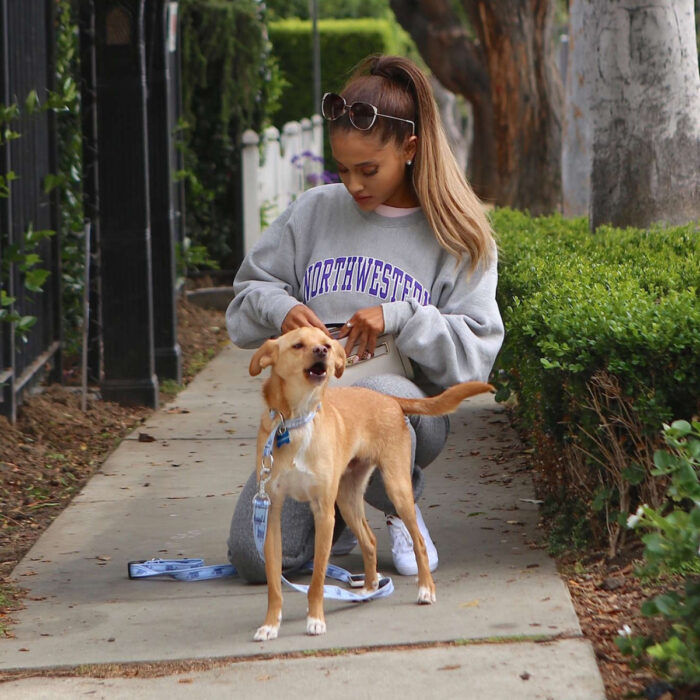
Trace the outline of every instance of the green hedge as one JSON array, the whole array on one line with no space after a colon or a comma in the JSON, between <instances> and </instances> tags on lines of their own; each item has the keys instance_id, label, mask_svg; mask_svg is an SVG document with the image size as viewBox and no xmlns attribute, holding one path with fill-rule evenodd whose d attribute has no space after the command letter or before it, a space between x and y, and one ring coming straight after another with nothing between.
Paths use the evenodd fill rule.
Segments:
<instances>
[{"instance_id":1,"label":"green hedge","mask_svg":"<svg viewBox=\"0 0 700 700\"><path fill-rule=\"evenodd\" d=\"M395 22L383 19L365 19L323 20L318 22L321 60L321 92L339 91L349 77L354 67L365 57L374 53L407 54L410 50L411 41ZM279 129L286 121L297 120L319 112L321 106L313 104L313 75L311 22L297 19L287 19L269 23L269 34L273 53L288 84L283 91L280 101L282 106L276 116L275 124Z\"/></svg>"},{"instance_id":2,"label":"green hedge","mask_svg":"<svg viewBox=\"0 0 700 700\"><path fill-rule=\"evenodd\" d=\"M618 440L617 450L628 457L628 477L633 490L646 478L647 465L635 464L640 452L638 437L651 450L660 443L659 426L676 418L698 415L700 392L700 237L697 226L645 230L602 228L592 235L585 219L567 220L559 216L535 218L506 209L494 211L493 220L501 248L498 295L506 329L505 343L498 360L501 399L512 395L519 424L534 444L545 491L597 495L597 507L620 505L620 481L609 467L608 441ZM595 411L592 391L601 376L618 388L617 394ZM570 467L576 449L592 481L581 485L581 473ZM629 431L630 416L635 427Z\"/></svg>"},{"instance_id":3,"label":"green hedge","mask_svg":"<svg viewBox=\"0 0 700 700\"><path fill-rule=\"evenodd\" d=\"M382 18L393 15L390 5L390 0L325 0L317 3L318 17L322 19L331 18L337 19L344 18L365 18L369 17ZM266 6L270 15L271 19L291 18L310 19L311 13L311 3L307 0L266 0Z\"/></svg>"}]
</instances>

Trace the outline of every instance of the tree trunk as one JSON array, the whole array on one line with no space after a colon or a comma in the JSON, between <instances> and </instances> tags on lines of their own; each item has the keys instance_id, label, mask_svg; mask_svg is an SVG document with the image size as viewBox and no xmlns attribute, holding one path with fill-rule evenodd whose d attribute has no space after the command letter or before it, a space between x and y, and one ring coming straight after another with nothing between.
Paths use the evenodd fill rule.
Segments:
<instances>
[{"instance_id":1,"label":"tree trunk","mask_svg":"<svg viewBox=\"0 0 700 700\"><path fill-rule=\"evenodd\" d=\"M588 51L586 29L592 23L596 5L595 0L570 0L569 11L569 41L564 122L562 144L562 206L564 217L588 216L590 207L590 187L592 163L591 103L596 74L588 72L586 63Z\"/></svg>"},{"instance_id":2,"label":"tree trunk","mask_svg":"<svg viewBox=\"0 0 700 700\"><path fill-rule=\"evenodd\" d=\"M587 72L596 76L591 106L593 143L591 194L591 229L605 222L618 226L646 227L655 222L681 224L700 218L700 89L693 0L617 0L599 4L587 31Z\"/></svg>"},{"instance_id":3,"label":"tree trunk","mask_svg":"<svg viewBox=\"0 0 700 700\"><path fill-rule=\"evenodd\" d=\"M559 210L561 201L561 133L562 89L554 58L551 27L553 0L460 0L469 22L461 22L449 0L391 0L391 5L399 21L412 36L427 64L445 87L464 96L472 105L474 117L474 135L469 161L469 179L480 197L497 204L529 209L536 214Z\"/></svg>"},{"instance_id":4,"label":"tree trunk","mask_svg":"<svg viewBox=\"0 0 700 700\"><path fill-rule=\"evenodd\" d=\"M449 145L462 172L466 172L468 159L469 142L468 135L470 129L465 127L464 120L460 114L455 93L446 89L432 74L430 82L438 107Z\"/></svg>"}]
</instances>

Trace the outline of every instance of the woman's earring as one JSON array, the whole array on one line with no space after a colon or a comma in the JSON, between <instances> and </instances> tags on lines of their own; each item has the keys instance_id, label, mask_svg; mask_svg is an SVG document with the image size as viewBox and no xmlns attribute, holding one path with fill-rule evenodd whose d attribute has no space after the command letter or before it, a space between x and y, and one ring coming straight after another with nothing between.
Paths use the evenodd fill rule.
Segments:
<instances>
[{"instance_id":1,"label":"woman's earring","mask_svg":"<svg viewBox=\"0 0 700 700\"><path fill-rule=\"evenodd\" d=\"M409 166L411 166L413 161L412 160L408 160L407 162L406 160L406 165Z\"/></svg>"}]
</instances>

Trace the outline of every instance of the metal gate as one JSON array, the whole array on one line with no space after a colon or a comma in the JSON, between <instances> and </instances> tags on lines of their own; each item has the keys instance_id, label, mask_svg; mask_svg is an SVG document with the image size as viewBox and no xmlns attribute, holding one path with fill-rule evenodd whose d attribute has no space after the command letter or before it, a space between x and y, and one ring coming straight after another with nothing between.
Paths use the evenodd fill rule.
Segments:
<instances>
[{"instance_id":1,"label":"metal gate","mask_svg":"<svg viewBox=\"0 0 700 700\"><path fill-rule=\"evenodd\" d=\"M92 380L100 383L103 397L127 403L158 403L158 378L181 380L181 352L177 342L175 304L175 246L183 237L183 192L172 176L179 160L174 134L180 111L177 0L80 0L76 7L79 11L83 146L84 211L91 240L89 368ZM0 184L0 289L14 300L9 310L38 320L22 339L9 323L0 320L0 412L14 421L23 391L50 369L52 381L62 380L61 266L58 198L43 191L46 175L58 173L57 134L54 111L26 109L27 97L35 92L41 104L55 87L55 0L0 0L0 106L18 105L20 114L10 125L20 136L0 145L0 176L12 181L8 197ZM28 291L21 262L12 255L15 251L38 254L40 267L50 272L41 292ZM31 249L25 243L27 230L56 232Z\"/></svg>"},{"instance_id":2,"label":"metal gate","mask_svg":"<svg viewBox=\"0 0 700 700\"><path fill-rule=\"evenodd\" d=\"M42 103L54 85L54 59L53 2L49 0L0 0L0 103L6 107L17 103L22 113L9 127L20 136L0 146L0 176L15 178L10 185L10 196L0 197L0 288L16 300L10 308L21 315L37 317L36 323L28 332L25 340L17 340L9 324L0 321L0 412L14 420L19 395L48 364L57 380L61 371L60 249L56 197L44 193L44 179L48 174L56 172L56 138L55 119L52 112L39 110L30 115L23 105L33 89ZM21 265L9 260L13 249L37 253L41 259L40 265L50 273L41 293L31 292L25 288ZM57 231L31 251L26 244L26 234L31 229Z\"/></svg>"}]
</instances>

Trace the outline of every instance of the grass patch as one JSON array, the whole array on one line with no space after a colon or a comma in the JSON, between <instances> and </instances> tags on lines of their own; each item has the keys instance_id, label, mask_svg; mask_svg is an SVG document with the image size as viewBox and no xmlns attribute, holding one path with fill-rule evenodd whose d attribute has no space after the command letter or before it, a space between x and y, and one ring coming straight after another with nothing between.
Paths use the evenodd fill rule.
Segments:
<instances>
[{"instance_id":1,"label":"grass patch","mask_svg":"<svg viewBox=\"0 0 700 700\"><path fill-rule=\"evenodd\" d=\"M12 621L10 615L11 612L21 609L23 604L21 602L22 594L21 590L7 583L0 583L0 638L8 638L12 637L11 628Z\"/></svg>"},{"instance_id":2,"label":"grass patch","mask_svg":"<svg viewBox=\"0 0 700 700\"><path fill-rule=\"evenodd\" d=\"M159 384L159 389L161 393L167 396L172 397L176 396L178 393L184 389L184 385L172 379L163 379Z\"/></svg>"},{"instance_id":3,"label":"grass patch","mask_svg":"<svg viewBox=\"0 0 700 700\"><path fill-rule=\"evenodd\" d=\"M540 634L534 635L520 634L522 635L502 636L493 636L481 638L466 638L455 640L455 646L467 646L485 644L505 644L512 643L535 642L540 643L554 640L555 635Z\"/></svg>"}]
</instances>

